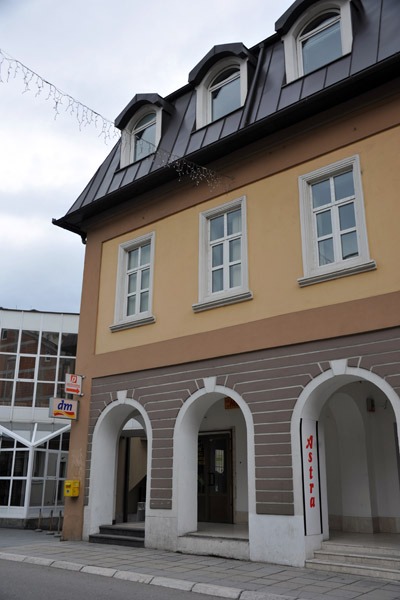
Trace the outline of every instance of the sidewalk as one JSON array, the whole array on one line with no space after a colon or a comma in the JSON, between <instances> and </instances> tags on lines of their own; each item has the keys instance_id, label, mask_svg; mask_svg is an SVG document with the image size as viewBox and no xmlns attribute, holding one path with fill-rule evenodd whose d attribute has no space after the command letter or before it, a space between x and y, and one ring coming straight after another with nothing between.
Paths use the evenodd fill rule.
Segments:
<instances>
[{"instance_id":1,"label":"sidewalk","mask_svg":"<svg viewBox=\"0 0 400 600\"><path fill-rule=\"evenodd\" d=\"M205 556L189 555L149 549L96 544L81 541L77 542L60 541L53 536L32 531L0 528L0 560L12 560L89 573L227 598L245 600L292 600L296 598L307 600L339 600L356 598L362 600L400 600L400 583L364 577L331 573L302 568L287 567L263 563L249 562Z\"/></svg>"}]
</instances>

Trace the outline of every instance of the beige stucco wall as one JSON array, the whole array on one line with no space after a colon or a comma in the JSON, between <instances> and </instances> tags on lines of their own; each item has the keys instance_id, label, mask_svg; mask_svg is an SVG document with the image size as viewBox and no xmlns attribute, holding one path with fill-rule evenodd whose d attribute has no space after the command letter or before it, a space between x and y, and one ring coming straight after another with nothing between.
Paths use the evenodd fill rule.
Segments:
<instances>
[{"instance_id":1,"label":"beige stucco wall","mask_svg":"<svg viewBox=\"0 0 400 600\"><path fill-rule=\"evenodd\" d=\"M97 327L96 353L103 353L218 329L318 307L341 303L393 292L399 289L400 278L398 264L398 223L400 219L400 210L397 197L400 186L400 171L397 164L400 148L399 127L395 127L245 186L141 228L103 242ZM301 288L296 281L303 275L299 205L298 176L355 154L360 155L370 257L376 261L378 268L373 271ZM191 307L198 297L199 213L212 207L220 205L243 195L247 197L247 216L249 283L254 296L253 300L196 314ZM153 313L157 323L114 333L108 328L114 321L114 309L118 248L121 243L138 237L151 231L155 231L155 251Z\"/></svg>"}]
</instances>

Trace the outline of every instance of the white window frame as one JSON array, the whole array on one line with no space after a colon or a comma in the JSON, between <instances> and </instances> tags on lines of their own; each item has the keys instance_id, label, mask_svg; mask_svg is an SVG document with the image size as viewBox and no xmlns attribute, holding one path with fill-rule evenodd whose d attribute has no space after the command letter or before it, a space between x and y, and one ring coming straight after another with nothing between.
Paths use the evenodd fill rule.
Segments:
<instances>
[{"instance_id":1,"label":"white window frame","mask_svg":"<svg viewBox=\"0 0 400 600\"><path fill-rule=\"evenodd\" d=\"M251 299L253 295L249 289L248 272L247 231L246 204L246 197L244 196L227 203L200 213L199 218L199 301L191 306L195 313ZM213 218L233 211L241 207L242 229L241 238L242 242L241 247L241 268L242 282L241 286L216 292L211 292L211 255L209 237L209 222Z\"/></svg>"},{"instance_id":2,"label":"white window frame","mask_svg":"<svg viewBox=\"0 0 400 600\"><path fill-rule=\"evenodd\" d=\"M304 75L303 66L302 47L301 42L303 38L302 33L306 26L318 17L329 12L337 12L340 19L341 38L342 46L342 56L351 52L353 40L351 14L350 0L321 0L311 7L302 15L297 20L283 37L287 84L295 80Z\"/></svg>"},{"instance_id":3,"label":"white window frame","mask_svg":"<svg viewBox=\"0 0 400 600\"><path fill-rule=\"evenodd\" d=\"M155 322L155 317L152 313L153 287L155 232L150 233L130 241L120 244L118 254L118 261L115 306L114 324L110 325L110 330L114 332ZM129 252L147 244L150 243L150 268L149 295L148 310L144 312L140 312L129 316L126 315L126 305L128 294L128 260Z\"/></svg>"},{"instance_id":4,"label":"white window frame","mask_svg":"<svg viewBox=\"0 0 400 600\"><path fill-rule=\"evenodd\" d=\"M239 68L240 84L240 107L244 105L248 89L247 60L234 57L227 57L217 62L206 75L196 89L196 127L198 129L212 122L212 110L211 93L215 88L211 85L215 78L230 68L234 67Z\"/></svg>"},{"instance_id":5,"label":"white window frame","mask_svg":"<svg viewBox=\"0 0 400 600\"><path fill-rule=\"evenodd\" d=\"M156 127L155 138L155 147L147 156L138 160L142 160L156 151L161 137L162 125L162 108L151 104L147 104L136 112L122 132L121 137L121 152L120 167L122 168L127 166L136 162L135 151L135 143L134 134L136 131L137 124L147 115L151 113L155 113L155 123ZM152 124L148 123L144 129Z\"/></svg>"},{"instance_id":6,"label":"white window frame","mask_svg":"<svg viewBox=\"0 0 400 600\"><path fill-rule=\"evenodd\" d=\"M371 270L376 268L376 262L370 259L366 226L359 154L350 157L303 175L299 177L299 190L302 248L304 276L298 279L298 283L302 287L329 280ZM355 257L337 261L326 265L319 266L316 221L312 204L311 185L346 172L353 171L354 189L354 203L358 250L359 254ZM340 236L340 232L334 230L333 235Z\"/></svg>"}]
</instances>

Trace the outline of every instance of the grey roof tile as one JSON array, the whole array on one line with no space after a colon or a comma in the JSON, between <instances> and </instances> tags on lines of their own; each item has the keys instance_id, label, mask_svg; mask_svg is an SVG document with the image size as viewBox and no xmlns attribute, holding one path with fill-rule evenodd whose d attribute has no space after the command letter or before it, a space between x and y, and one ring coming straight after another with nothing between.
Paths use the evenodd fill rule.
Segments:
<instances>
[{"instance_id":1,"label":"grey roof tile","mask_svg":"<svg viewBox=\"0 0 400 600\"><path fill-rule=\"evenodd\" d=\"M311 95L319 91L324 88L326 77L327 71L327 67L325 67L311 73L304 77L302 89L301 94L302 99Z\"/></svg>"},{"instance_id":2,"label":"grey roof tile","mask_svg":"<svg viewBox=\"0 0 400 600\"><path fill-rule=\"evenodd\" d=\"M364 9L361 13L353 12L354 32L350 74L354 74L362 70L375 63L377 57L379 38L379 27L381 11L381 0L363 0Z\"/></svg>"},{"instance_id":3,"label":"grey roof tile","mask_svg":"<svg viewBox=\"0 0 400 600\"><path fill-rule=\"evenodd\" d=\"M399 1L387 0L383 0L380 29L380 40L378 52L378 60L383 60L400 51L400 18Z\"/></svg>"},{"instance_id":4,"label":"grey roof tile","mask_svg":"<svg viewBox=\"0 0 400 600\"><path fill-rule=\"evenodd\" d=\"M279 111L295 103L300 99L302 90L303 82L302 77L301 79L294 81L282 88L278 108Z\"/></svg>"},{"instance_id":5,"label":"grey roof tile","mask_svg":"<svg viewBox=\"0 0 400 600\"><path fill-rule=\"evenodd\" d=\"M277 111L282 86L285 82L284 59L284 53L283 44L279 42L273 46L271 57L267 56L266 58L266 62L269 66L268 70L263 72L264 78L264 85L257 112L254 121L260 120Z\"/></svg>"}]
</instances>

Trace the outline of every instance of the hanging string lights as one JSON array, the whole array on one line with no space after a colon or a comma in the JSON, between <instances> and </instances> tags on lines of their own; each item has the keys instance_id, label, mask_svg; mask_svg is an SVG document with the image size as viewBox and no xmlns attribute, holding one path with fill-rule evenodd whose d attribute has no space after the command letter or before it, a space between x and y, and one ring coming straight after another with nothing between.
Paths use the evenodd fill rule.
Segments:
<instances>
[{"instance_id":1,"label":"hanging string lights","mask_svg":"<svg viewBox=\"0 0 400 600\"><path fill-rule=\"evenodd\" d=\"M0 48L0 83L9 83L12 79L22 78L23 88L22 93L33 92L35 97L44 96L46 101L51 101L54 112L54 120L61 114L61 110L75 118L80 130L89 126L93 126L99 130L99 137L103 138L104 142L108 143L120 137L120 133L113 122L63 91L18 60L14 58ZM156 162L159 168L164 167L174 169L178 175L179 182L186 176L197 185L206 182L213 190L221 184L221 178L216 172L187 160L146 141L146 144L151 144L153 148L154 163Z\"/></svg>"}]
</instances>

